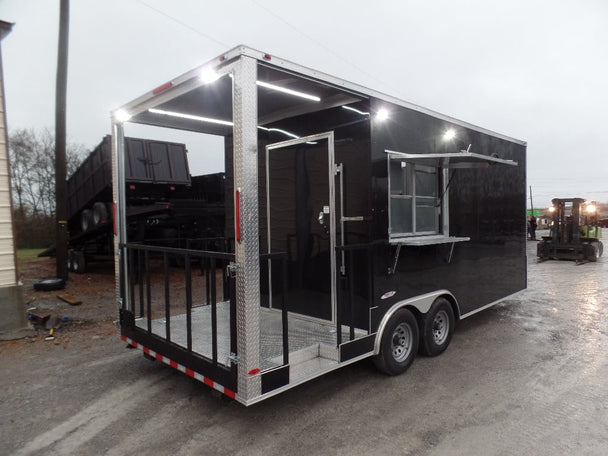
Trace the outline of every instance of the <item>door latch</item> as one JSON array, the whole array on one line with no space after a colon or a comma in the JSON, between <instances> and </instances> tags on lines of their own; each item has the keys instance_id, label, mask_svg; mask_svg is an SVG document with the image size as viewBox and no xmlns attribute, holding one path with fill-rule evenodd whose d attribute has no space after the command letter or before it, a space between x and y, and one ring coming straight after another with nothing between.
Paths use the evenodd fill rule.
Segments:
<instances>
[{"instance_id":1,"label":"door latch","mask_svg":"<svg viewBox=\"0 0 608 456\"><path fill-rule=\"evenodd\" d=\"M239 272L240 266L239 264L234 262L230 262L227 267L227 275L232 278L236 277L238 270Z\"/></svg>"}]
</instances>

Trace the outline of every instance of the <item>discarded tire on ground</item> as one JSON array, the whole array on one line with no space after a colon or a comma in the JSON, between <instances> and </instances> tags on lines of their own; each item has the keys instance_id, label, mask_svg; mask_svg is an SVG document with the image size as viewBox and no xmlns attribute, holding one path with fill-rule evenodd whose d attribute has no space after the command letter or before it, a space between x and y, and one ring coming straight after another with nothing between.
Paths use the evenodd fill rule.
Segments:
<instances>
[{"instance_id":1,"label":"discarded tire on ground","mask_svg":"<svg viewBox=\"0 0 608 456\"><path fill-rule=\"evenodd\" d=\"M39 291L50 291L63 289L65 286L65 280L60 278L49 278L43 279L38 281L34 283L34 290Z\"/></svg>"}]
</instances>

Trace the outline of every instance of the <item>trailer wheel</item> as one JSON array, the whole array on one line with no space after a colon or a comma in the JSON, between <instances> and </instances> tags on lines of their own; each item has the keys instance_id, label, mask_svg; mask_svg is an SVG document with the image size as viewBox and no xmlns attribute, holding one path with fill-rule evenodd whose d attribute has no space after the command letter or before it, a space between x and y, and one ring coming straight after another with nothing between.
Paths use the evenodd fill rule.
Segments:
<instances>
[{"instance_id":1,"label":"trailer wheel","mask_svg":"<svg viewBox=\"0 0 608 456\"><path fill-rule=\"evenodd\" d=\"M93 222L94 226L97 226L108 221L108 211L105 203L101 202L96 202L93 206L92 212L93 216Z\"/></svg>"},{"instance_id":2,"label":"trailer wheel","mask_svg":"<svg viewBox=\"0 0 608 456\"><path fill-rule=\"evenodd\" d=\"M422 317L420 336L420 353L429 356L437 356L446 350L451 340L455 323L454 313L450 304L446 299L440 297L435 300L427 314Z\"/></svg>"},{"instance_id":3,"label":"trailer wheel","mask_svg":"<svg viewBox=\"0 0 608 456\"><path fill-rule=\"evenodd\" d=\"M74 254L75 254L74 250L70 250L72 249L68 250L68 258L67 263L68 271L70 272L74 272Z\"/></svg>"},{"instance_id":4,"label":"trailer wheel","mask_svg":"<svg viewBox=\"0 0 608 456\"><path fill-rule=\"evenodd\" d=\"M83 251L76 251L74 252L73 267L73 272L78 273L76 274L81 274L85 273L86 265L86 261L85 256Z\"/></svg>"},{"instance_id":5,"label":"trailer wheel","mask_svg":"<svg viewBox=\"0 0 608 456\"><path fill-rule=\"evenodd\" d=\"M89 230L93 227L93 215L91 210L87 209L86 209L82 211L81 216L81 228L83 232L85 232Z\"/></svg>"},{"instance_id":6,"label":"trailer wheel","mask_svg":"<svg viewBox=\"0 0 608 456\"><path fill-rule=\"evenodd\" d=\"M378 370L388 375L397 375L406 371L413 362L417 352L419 340L419 333L416 319L412 313L407 309L403 308L398 310L389 320L383 332L381 341L379 354L372 359Z\"/></svg>"}]
</instances>

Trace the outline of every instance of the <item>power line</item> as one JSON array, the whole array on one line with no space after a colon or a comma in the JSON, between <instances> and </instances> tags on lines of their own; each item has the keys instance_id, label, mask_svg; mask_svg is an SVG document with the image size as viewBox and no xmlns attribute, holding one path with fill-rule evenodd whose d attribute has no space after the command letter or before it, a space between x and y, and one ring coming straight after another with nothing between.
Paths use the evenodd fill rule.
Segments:
<instances>
[{"instance_id":1,"label":"power line","mask_svg":"<svg viewBox=\"0 0 608 456\"><path fill-rule=\"evenodd\" d=\"M231 46L211 36L206 34L195 28L178 19L151 5L142 0L136 0L137 2L150 9L182 26L195 33L227 49L231 47Z\"/></svg>"},{"instance_id":2,"label":"power line","mask_svg":"<svg viewBox=\"0 0 608 456\"><path fill-rule=\"evenodd\" d=\"M336 52L321 42L315 39L304 32L276 13L255 0L250 0L254 4L276 18L301 35L341 60L354 68L363 74L373 79L388 88L398 93L398 91L387 83L374 76L352 62L348 60L342 55Z\"/></svg>"}]
</instances>

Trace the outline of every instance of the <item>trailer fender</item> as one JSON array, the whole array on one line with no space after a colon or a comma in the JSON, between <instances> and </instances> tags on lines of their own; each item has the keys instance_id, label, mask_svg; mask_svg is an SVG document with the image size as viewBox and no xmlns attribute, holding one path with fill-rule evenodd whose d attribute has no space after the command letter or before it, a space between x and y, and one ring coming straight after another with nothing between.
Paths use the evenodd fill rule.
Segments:
<instances>
[{"instance_id":1,"label":"trailer fender","mask_svg":"<svg viewBox=\"0 0 608 456\"><path fill-rule=\"evenodd\" d=\"M460 314L459 304L453 294L447 290L443 289L397 302L385 313L378 327L374 344L374 355L378 355L380 351L380 346L383 332L388 323L391 318L399 309L407 307L411 309L414 309L421 314L426 314L429 310L435 300L439 297L444 297L453 304L456 321L458 321Z\"/></svg>"}]
</instances>

